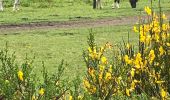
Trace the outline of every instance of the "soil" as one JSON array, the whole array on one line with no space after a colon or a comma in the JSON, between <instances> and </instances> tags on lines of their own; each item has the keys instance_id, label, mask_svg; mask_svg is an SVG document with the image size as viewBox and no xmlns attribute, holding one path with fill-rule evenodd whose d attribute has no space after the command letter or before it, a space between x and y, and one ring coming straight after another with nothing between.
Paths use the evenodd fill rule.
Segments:
<instances>
[{"instance_id":1,"label":"soil","mask_svg":"<svg viewBox=\"0 0 170 100\"><path fill-rule=\"evenodd\" d=\"M0 31L8 31L12 30L10 31L16 30L14 31L23 30L42 29L60 29L64 28L62 29L75 28L81 28L85 27L90 28L97 27L108 26L125 25L132 25L138 22L139 21L139 17L123 17L121 18L107 18L103 19L89 20L86 19L86 20L69 21L57 22L36 22L20 24L1 24L0 27ZM142 19L146 17L141 17ZM170 16L167 17L170 18Z\"/></svg>"}]
</instances>

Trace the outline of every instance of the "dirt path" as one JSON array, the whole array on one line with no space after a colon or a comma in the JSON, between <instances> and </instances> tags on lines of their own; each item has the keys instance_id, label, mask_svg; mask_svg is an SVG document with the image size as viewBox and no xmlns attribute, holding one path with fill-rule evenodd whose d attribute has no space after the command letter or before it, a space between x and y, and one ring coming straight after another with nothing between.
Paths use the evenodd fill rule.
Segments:
<instances>
[{"instance_id":1,"label":"dirt path","mask_svg":"<svg viewBox=\"0 0 170 100\"><path fill-rule=\"evenodd\" d=\"M37 29L59 29L63 28L65 29L70 28L74 28L89 27L87 28L93 27L91 28L96 27L108 26L123 25L131 25L136 23L137 21L138 23L139 17L124 17L122 18L109 18L105 19L89 20L85 20L73 21L57 22L40 22L24 24L12 24L4 25L0 25L0 31L11 31L9 30L14 31L14 30L16 31ZM167 17L170 18L170 16Z\"/></svg>"},{"instance_id":2,"label":"dirt path","mask_svg":"<svg viewBox=\"0 0 170 100\"><path fill-rule=\"evenodd\" d=\"M127 25L136 23L138 19L137 17L127 17L123 18L113 18L115 19L111 18L104 19L90 20L85 20L73 21L57 22L40 22L24 24L14 24L0 25L0 31L7 30L22 30L37 29L41 29L54 28L58 29L63 28L72 28L89 27L95 27L108 26L123 25Z\"/></svg>"}]
</instances>

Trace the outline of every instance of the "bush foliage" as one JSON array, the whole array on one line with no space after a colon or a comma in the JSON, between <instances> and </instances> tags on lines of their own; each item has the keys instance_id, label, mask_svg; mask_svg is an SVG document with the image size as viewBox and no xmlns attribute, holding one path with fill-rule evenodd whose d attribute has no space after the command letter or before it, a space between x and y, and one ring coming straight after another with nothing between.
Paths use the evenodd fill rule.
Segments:
<instances>
[{"instance_id":1,"label":"bush foliage","mask_svg":"<svg viewBox=\"0 0 170 100\"><path fill-rule=\"evenodd\" d=\"M103 46L99 47L95 42L94 34L90 33L88 40L88 49L83 52L84 61L86 65L85 76L80 76L71 82L67 79L63 79L64 69L65 64L64 64L63 60L57 69L56 72L51 75L49 73L42 62L42 79L40 83L39 77L37 77L33 70L33 60L28 60L26 56L24 61L20 66L16 63L15 58L15 54L10 54L7 48L0 51L0 99L19 99L46 100L55 99L84 100L92 99L97 100L120 99L160 99L164 100L169 98L170 88L170 34L170 25L164 13L162 13L161 8L158 14L154 12L150 7L145 7L145 11L147 14L147 19L141 19L139 24L134 26L133 30L139 35L139 39L137 49L128 41L127 44L125 41L123 46L117 45L113 45L108 42Z\"/></svg>"}]
</instances>

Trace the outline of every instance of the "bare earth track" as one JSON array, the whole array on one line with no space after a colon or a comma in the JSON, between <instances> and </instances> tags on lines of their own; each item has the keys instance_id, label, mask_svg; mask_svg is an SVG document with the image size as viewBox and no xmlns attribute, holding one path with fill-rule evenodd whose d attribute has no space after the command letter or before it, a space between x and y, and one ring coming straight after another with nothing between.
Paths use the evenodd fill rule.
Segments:
<instances>
[{"instance_id":1,"label":"bare earth track","mask_svg":"<svg viewBox=\"0 0 170 100\"><path fill-rule=\"evenodd\" d=\"M126 25L133 24L138 21L138 18L136 17L126 17L124 18L113 18L115 19L111 18L104 19L90 20L85 20L73 21L57 22L37 22L33 23L17 24L2 24L1 23L0 28L1 32L3 30L21 30L38 29L57 28L55 29L64 28L72 28L89 27L94 27L109 26L122 25Z\"/></svg>"},{"instance_id":2,"label":"bare earth track","mask_svg":"<svg viewBox=\"0 0 170 100\"><path fill-rule=\"evenodd\" d=\"M73 21L57 22L36 22L32 23L18 24L0 24L0 31L14 31L12 30L19 31L25 30L40 29L60 29L65 28L63 29L71 28L75 28L88 27L86 28L95 27L109 26L122 25L131 25L137 23L139 21L139 17L124 17L122 18L109 18L105 19L89 20L83 20ZM170 16L167 17L170 18ZM142 18L144 18L143 16Z\"/></svg>"}]
</instances>

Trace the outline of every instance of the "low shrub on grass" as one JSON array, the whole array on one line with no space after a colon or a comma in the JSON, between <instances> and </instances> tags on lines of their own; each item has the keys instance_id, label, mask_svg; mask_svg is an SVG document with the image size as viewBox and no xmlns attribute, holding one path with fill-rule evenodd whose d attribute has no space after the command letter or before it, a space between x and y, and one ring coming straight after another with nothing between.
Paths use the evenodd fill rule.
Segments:
<instances>
[{"instance_id":1,"label":"low shrub on grass","mask_svg":"<svg viewBox=\"0 0 170 100\"><path fill-rule=\"evenodd\" d=\"M92 33L91 32L88 42L89 46L88 50L84 52L83 56L86 64L87 69L86 76L83 81L84 86L86 91L90 94L92 98L101 99L103 99L102 100L111 98L112 96L122 92L123 87L122 84L122 78L121 74L123 74L123 65L121 68L121 60L118 58L119 52L117 52L117 49L108 43L107 42L104 46L100 47L97 46L94 41L94 37Z\"/></svg>"},{"instance_id":2,"label":"low shrub on grass","mask_svg":"<svg viewBox=\"0 0 170 100\"><path fill-rule=\"evenodd\" d=\"M114 96L119 94L123 94L131 98L137 98L143 96L149 99L153 98L162 99L167 99L169 95L170 91L170 36L169 34L170 30L170 26L165 15L160 11L158 14L148 7L145 7L145 11L148 15L147 19L142 20L138 27L134 25L134 31L139 34L139 43L137 51L132 44L128 43L124 43L124 47L117 51L119 53L115 53L116 48L114 45L114 49L111 49L112 53L107 49L112 47L108 43L104 46L99 48L94 42L94 37L91 33L88 42L89 46L88 51L84 52L84 57L87 69L86 76L83 81L85 89L93 99L102 99L114 98ZM117 59L120 57L122 59Z\"/></svg>"},{"instance_id":3,"label":"low shrub on grass","mask_svg":"<svg viewBox=\"0 0 170 100\"><path fill-rule=\"evenodd\" d=\"M64 62L62 61L57 70L51 75L50 76L43 64L43 68L42 72L43 76L42 82L39 81L40 77L37 76L33 70L34 67L32 65L33 60L29 60L28 61L27 56L23 63L19 66L18 65L15 60L15 54L10 54L7 48L5 49L0 51L0 84L1 82L0 89L0 99L5 100L7 99L12 100L26 100L24 99L37 100L43 99L47 100L52 99L57 99L64 98L64 96L69 88L68 81L66 81L66 79L61 78L65 75L63 75L64 71Z\"/></svg>"},{"instance_id":4,"label":"low shrub on grass","mask_svg":"<svg viewBox=\"0 0 170 100\"><path fill-rule=\"evenodd\" d=\"M166 99L168 95L170 92L170 61L170 38L169 34L170 30L169 24L166 20L166 16L161 12L157 14L151 10L154 10L149 8L150 7L145 7L145 10L148 16L148 19L146 23L141 23L138 27L134 26L134 31L139 34L139 49L138 53L130 57L127 53L124 57L124 59L126 63L126 65L131 67L131 70L129 71L128 82L128 87L126 90L126 94L130 97L130 93L134 92L137 94L145 93L148 97L155 97L161 99Z\"/></svg>"}]
</instances>

